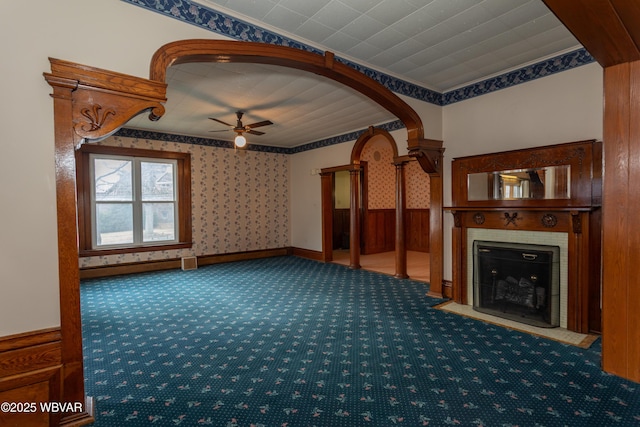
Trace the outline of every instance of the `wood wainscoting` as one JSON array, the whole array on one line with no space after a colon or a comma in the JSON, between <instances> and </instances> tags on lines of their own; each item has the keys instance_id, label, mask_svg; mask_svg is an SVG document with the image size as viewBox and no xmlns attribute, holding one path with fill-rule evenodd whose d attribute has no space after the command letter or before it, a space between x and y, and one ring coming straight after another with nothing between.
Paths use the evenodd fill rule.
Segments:
<instances>
[{"instance_id":1,"label":"wood wainscoting","mask_svg":"<svg viewBox=\"0 0 640 427\"><path fill-rule=\"evenodd\" d=\"M362 254L372 254L391 251L395 250L395 209L367 209L364 213L363 222L362 245Z\"/></svg>"},{"instance_id":2,"label":"wood wainscoting","mask_svg":"<svg viewBox=\"0 0 640 427\"><path fill-rule=\"evenodd\" d=\"M333 250L338 249L349 249L350 219L350 208L342 209L335 208L333 209L332 248Z\"/></svg>"},{"instance_id":3,"label":"wood wainscoting","mask_svg":"<svg viewBox=\"0 0 640 427\"><path fill-rule=\"evenodd\" d=\"M394 209L370 209L365 212L364 221L363 220L364 229L362 237L363 243L363 254L373 254L392 251L395 249L395 217L396 213ZM405 209L405 237L407 250L428 253L430 248L429 246L430 236L430 209Z\"/></svg>"},{"instance_id":4,"label":"wood wainscoting","mask_svg":"<svg viewBox=\"0 0 640 427\"><path fill-rule=\"evenodd\" d=\"M430 209L405 209L405 225L407 250L428 253L430 250Z\"/></svg>"},{"instance_id":5,"label":"wood wainscoting","mask_svg":"<svg viewBox=\"0 0 640 427\"><path fill-rule=\"evenodd\" d=\"M61 424L62 415L66 416L67 421L73 419L73 415L65 414L55 411L43 411L40 404L50 402L61 402L62 354L61 328L44 329L0 338L0 402L9 404L8 411L4 407L0 414L0 425L21 427L30 426L57 426ZM86 402L70 402L73 407L78 409L78 413L90 412L91 408Z\"/></svg>"}]
</instances>

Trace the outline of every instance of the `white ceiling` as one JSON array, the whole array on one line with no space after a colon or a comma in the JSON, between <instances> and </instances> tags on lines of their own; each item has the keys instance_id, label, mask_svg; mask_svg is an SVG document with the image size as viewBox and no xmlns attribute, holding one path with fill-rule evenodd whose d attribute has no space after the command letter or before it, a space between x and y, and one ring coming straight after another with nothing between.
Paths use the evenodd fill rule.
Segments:
<instances>
[{"instance_id":1,"label":"white ceiling","mask_svg":"<svg viewBox=\"0 0 640 427\"><path fill-rule=\"evenodd\" d=\"M504 73L582 47L540 0L199 0L202 5L249 23L320 49L332 51L338 56L381 72L441 93ZM362 129L397 119L376 104L353 91L332 81L313 74L280 67L249 64L183 64L169 68L167 113L159 122L151 123L145 116L134 119L128 127L226 140L233 139L234 132L212 132L226 127L207 118L213 117L235 125L235 111L244 110L243 124L248 124L269 119L275 124L257 129L266 133L261 136L247 135L251 144L291 147Z\"/></svg>"}]
</instances>

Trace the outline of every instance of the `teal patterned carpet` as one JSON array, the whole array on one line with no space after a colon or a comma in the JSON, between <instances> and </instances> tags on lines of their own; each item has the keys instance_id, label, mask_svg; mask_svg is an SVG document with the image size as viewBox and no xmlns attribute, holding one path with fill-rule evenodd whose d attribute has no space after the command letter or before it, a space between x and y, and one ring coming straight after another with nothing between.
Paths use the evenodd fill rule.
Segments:
<instances>
[{"instance_id":1,"label":"teal patterned carpet","mask_svg":"<svg viewBox=\"0 0 640 427\"><path fill-rule=\"evenodd\" d=\"M97 427L160 426L341 427L378 426L640 426L640 385L601 372L599 340L586 350L451 314L432 308L443 301L426 297L428 284L294 257L280 257L202 267L192 271L178 270L82 281L81 291L86 392L95 398Z\"/></svg>"}]
</instances>

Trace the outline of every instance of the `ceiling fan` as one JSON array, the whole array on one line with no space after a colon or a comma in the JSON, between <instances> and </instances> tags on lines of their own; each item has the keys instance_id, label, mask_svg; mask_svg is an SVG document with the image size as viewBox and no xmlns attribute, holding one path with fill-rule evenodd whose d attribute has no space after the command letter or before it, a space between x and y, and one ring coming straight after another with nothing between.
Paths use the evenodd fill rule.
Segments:
<instances>
[{"instance_id":1,"label":"ceiling fan","mask_svg":"<svg viewBox=\"0 0 640 427\"><path fill-rule=\"evenodd\" d=\"M209 118L209 119L225 125L230 127L232 131L236 132L235 142L236 146L241 147L246 146L246 139L243 135L243 133L248 133L254 135L263 135L264 132L254 130L254 128L265 126L274 124L271 121L267 120L262 121L247 125L243 125L242 118L244 113L241 111L236 111L237 118L237 122L235 126L218 119L214 118ZM220 132L214 130L213 132Z\"/></svg>"}]
</instances>

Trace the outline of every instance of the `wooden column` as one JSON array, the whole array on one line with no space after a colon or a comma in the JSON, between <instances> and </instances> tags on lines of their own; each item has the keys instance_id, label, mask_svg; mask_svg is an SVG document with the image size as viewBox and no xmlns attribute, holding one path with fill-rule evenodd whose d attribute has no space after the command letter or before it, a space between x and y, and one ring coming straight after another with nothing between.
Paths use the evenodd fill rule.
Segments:
<instances>
[{"instance_id":1,"label":"wooden column","mask_svg":"<svg viewBox=\"0 0 640 427\"><path fill-rule=\"evenodd\" d=\"M430 289L427 295L439 298L443 297L443 217L443 190L442 167L444 150L442 141L425 139L410 140L408 148L409 156L416 158L425 172L429 174L430 180L430 282Z\"/></svg>"},{"instance_id":2,"label":"wooden column","mask_svg":"<svg viewBox=\"0 0 640 427\"><path fill-rule=\"evenodd\" d=\"M605 176L603 182L603 257L602 280L602 363L605 371L636 381L640 381L640 264L637 259L640 252L640 198L637 191L636 183L640 182L640 61L608 67L604 71L605 92L604 133L604 144Z\"/></svg>"},{"instance_id":3,"label":"wooden column","mask_svg":"<svg viewBox=\"0 0 640 427\"><path fill-rule=\"evenodd\" d=\"M640 82L640 9L637 2L620 0L542 0L564 24L604 69L604 115L603 142L605 163L603 185L602 238L602 358L604 370L640 382L640 266L637 260L640 253L640 236L638 232L640 225L640 198L636 190L636 184L640 178Z\"/></svg>"},{"instance_id":4,"label":"wooden column","mask_svg":"<svg viewBox=\"0 0 640 427\"><path fill-rule=\"evenodd\" d=\"M54 111L55 165L56 185L60 307L62 379L59 389L61 402L86 402L81 412L60 413L59 425L76 426L87 424L93 421L92 399L85 399L80 304L80 285L79 280L75 149L87 140L99 140L113 133L134 115L144 111L151 111L150 119L158 119L164 112L164 108L166 84L50 58L52 72L43 74L53 89Z\"/></svg>"},{"instance_id":5,"label":"wooden column","mask_svg":"<svg viewBox=\"0 0 640 427\"><path fill-rule=\"evenodd\" d=\"M465 294L466 284L464 270L464 264L463 259L466 255L466 245L463 246L463 237L461 225L462 219L464 217L463 213L452 211L454 218L454 226L452 230L452 299L459 304L467 304L466 293Z\"/></svg>"},{"instance_id":6,"label":"wooden column","mask_svg":"<svg viewBox=\"0 0 640 427\"><path fill-rule=\"evenodd\" d=\"M443 263L443 181L440 173L430 173L430 193L431 191L430 205L430 287L428 295L438 298L443 298L443 272L444 268Z\"/></svg>"},{"instance_id":7,"label":"wooden column","mask_svg":"<svg viewBox=\"0 0 640 427\"><path fill-rule=\"evenodd\" d=\"M408 278L407 267L406 233L405 226L405 210L406 206L405 197L406 193L405 188L405 165L410 159L406 157L396 159L394 163L396 168L395 215L395 278Z\"/></svg>"},{"instance_id":8,"label":"wooden column","mask_svg":"<svg viewBox=\"0 0 640 427\"><path fill-rule=\"evenodd\" d=\"M360 260L360 175L361 169L359 165L355 165L350 171L350 182L351 186L350 191L350 263L349 267L353 269L361 269Z\"/></svg>"},{"instance_id":9,"label":"wooden column","mask_svg":"<svg viewBox=\"0 0 640 427\"><path fill-rule=\"evenodd\" d=\"M333 202L334 204L333 196L334 176L334 172L323 172L320 174L321 178L321 198L322 220L322 258L323 262L331 262L333 259Z\"/></svg>"},{"instance_id":10,"label":"wooden column","mask_svg":"<svg viewBox=\"0 0 640 427\"><path fill-rule=\"evenodd\" d=\"M57 221L58 233L58 255L60 294L60 308L64 307L66 311L61 311L62 351L63 376L61 385L63 401L74 402L85 402L82 342L74 337L71 332L80 330L80 305L77 230L75 154L74 147L83 140L74 132L72 124L73 110L72 92L76 89L68 86L72 81L64 82L59 80L52 84L54 105L56 118L63 117L67 120L55 120L54 127L55 136ZM88 400L83 412L75 414L65 414L60 422L62 424L84 424L93 421L92 402Z\"/></svg>"}]
</instances>

